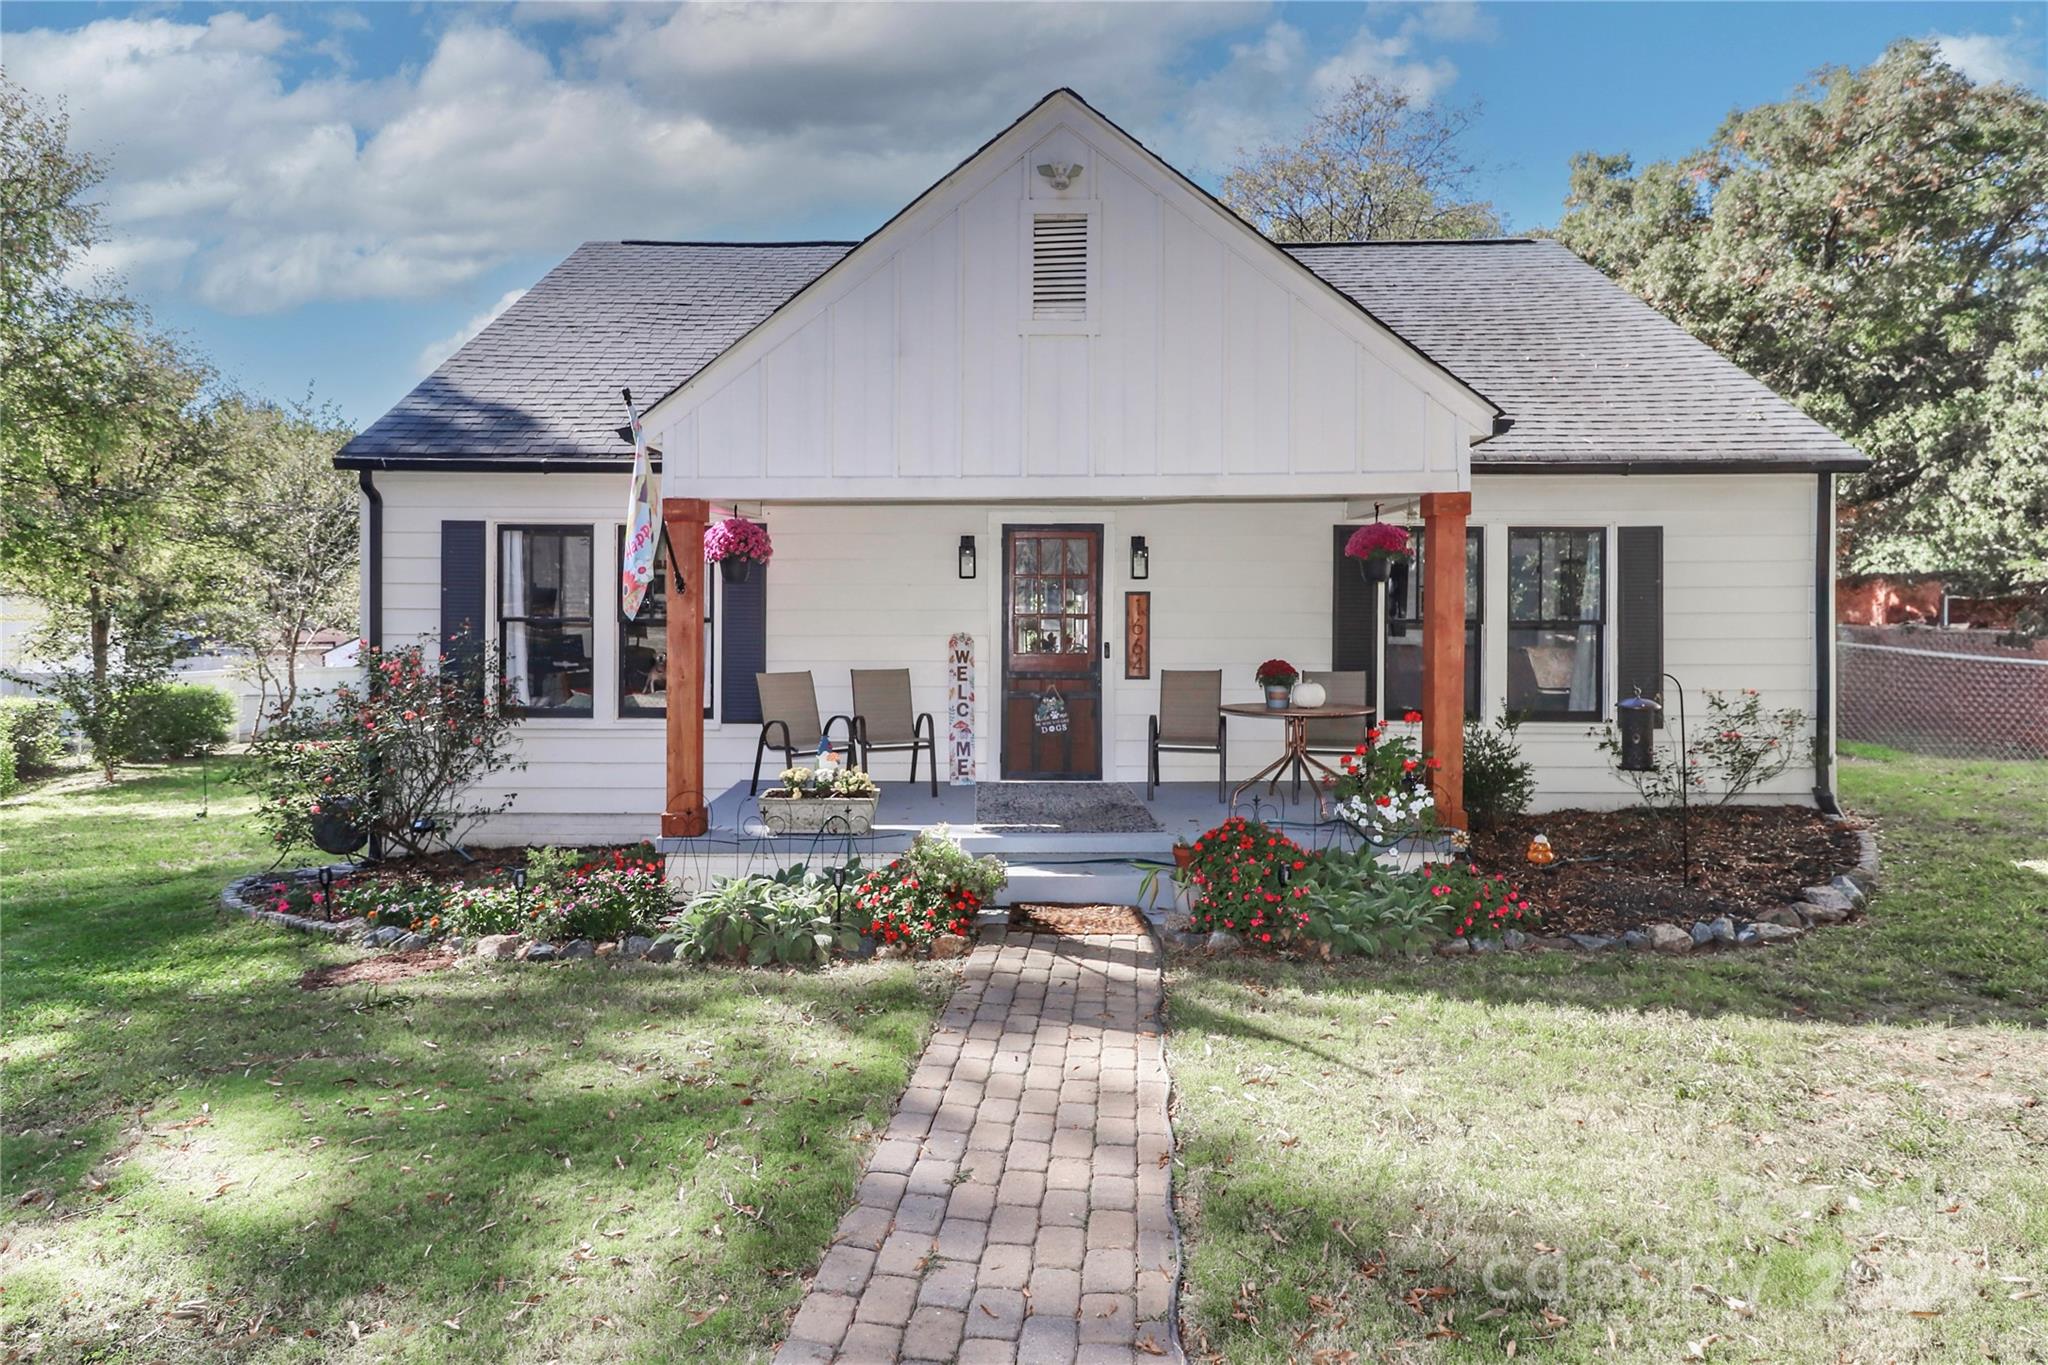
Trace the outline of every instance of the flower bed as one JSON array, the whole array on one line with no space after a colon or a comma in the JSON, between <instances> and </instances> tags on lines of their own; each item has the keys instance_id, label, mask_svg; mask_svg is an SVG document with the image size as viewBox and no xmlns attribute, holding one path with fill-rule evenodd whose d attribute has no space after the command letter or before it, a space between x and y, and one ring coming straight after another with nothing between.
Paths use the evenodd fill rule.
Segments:
<instances>
[{"instance_id":1,"label":"flower bed","mask_svg":"<svg viewBox=\"0 0 2048 1365\"><path fill-rule=\"evenodd\" d=\"M1186 929L1215 948L1305 952L1325 957L1434 948L1443 953L1531 948L1688 950L1787 941L1817 924L1839 923L1860 911L1875 885L1876 844L1868 833L1815 812L1782 807L1725 807L1694 812L1694 877L1680 882L1675 818L1644 812L1567 811L1513 822L1479 836L1463 856L1423 862L1407 872L1383 864L1373 846L1310 852L1264 824L1235 817L1196 840L1184 881L1192 901ZM1559 855L1548 867L1531 867L1524 859L1537 832L1547 832Z\"/></svg>"}]
</instances>

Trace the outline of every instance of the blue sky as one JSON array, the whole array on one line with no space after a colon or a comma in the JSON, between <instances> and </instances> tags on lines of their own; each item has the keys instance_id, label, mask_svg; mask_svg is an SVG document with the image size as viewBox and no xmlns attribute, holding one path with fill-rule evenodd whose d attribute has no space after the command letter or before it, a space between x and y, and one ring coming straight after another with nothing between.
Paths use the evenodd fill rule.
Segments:
<instances>
[{"instance_id":1,"label":"blue sky","mask_svg":"<svg viewBox=\"0 0 2048 1365\"><path fill-rule=\"evenodd\" d=\"M1817 66L1866 64L1898 36L1933 37L1964 71L2048 89L2042 6L2035 3L1144 5L781 6L316 4L247 6L8 3L0 9L6 71L38 95L66 100L77 139L105 158L109 241L97 260L241 385L280 398L312 392L365 424L581 239L860 237L1052 86L1070 85L1190 174L1212 187L1234 149L1298 130L1320 93L1356 74L1374 74L1446 103L1483 105L1469 144L1487 193L1517 230L1555 221L1573 153L1592 148L1656 160L1701 144L1729 109L1786 96Z\"/></svg>"}]
</instances>

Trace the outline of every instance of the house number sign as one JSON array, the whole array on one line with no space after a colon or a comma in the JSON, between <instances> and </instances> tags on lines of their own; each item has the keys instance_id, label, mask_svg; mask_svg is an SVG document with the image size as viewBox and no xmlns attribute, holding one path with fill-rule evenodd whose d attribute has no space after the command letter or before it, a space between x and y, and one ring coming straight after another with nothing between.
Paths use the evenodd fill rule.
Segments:
<instances>
[{"instance_id":1,"label":"house number sign","mask_svg":"<svg viewBox=\"0 0 2048 1365\"><path fill-rule=\"evenodd\" d=\"M975 781L974 721L975 685L972 634L963 632L952 635L949 640L947 669L950 784L957 786L973 785Z\"/></svg>"}]
</instances>

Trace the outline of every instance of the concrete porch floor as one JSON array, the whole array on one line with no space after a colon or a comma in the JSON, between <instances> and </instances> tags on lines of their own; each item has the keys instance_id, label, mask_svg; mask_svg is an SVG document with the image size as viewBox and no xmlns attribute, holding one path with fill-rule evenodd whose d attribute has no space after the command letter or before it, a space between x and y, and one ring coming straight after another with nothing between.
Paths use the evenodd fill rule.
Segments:
<instances>
[{"instance_id":1,"label":"concrete porch floor","mask_svg":"<svg viewBox=\"0 0 2048 1365\"><path fill-rule=\"evenodd\" d=\"M943 824L970 854L994 854L1010 865L1011 883L999 901L1136 902L1146 865L1170 864L1175 838L1192 840L1230 816L1229 802L1218 800L1214 782L1164 782L1148 802L1142 783L1123 783L1160 824L1160 831L1136 833L1077 833L1048 827L981 825L976 816L976 788L941 785L934 797L927 785L885 780L873 831L867 835L775 836L766 833L745 782L736 783L711 802L710 831L702 837L660 839L674 875L700 885L715 877L772 870L802 862L834 864L853 854L870 867L903 851L920 830ZM1314 796L1305 785L1297 801L1283 782L1276 796L1268 796L1263 785L1240 800L1236 813L1274 825L1308 848L1356 841L1345 828L1320 816ZM1160 887L1162 901L1172 888Z\"/></svg>"}]
</instances>

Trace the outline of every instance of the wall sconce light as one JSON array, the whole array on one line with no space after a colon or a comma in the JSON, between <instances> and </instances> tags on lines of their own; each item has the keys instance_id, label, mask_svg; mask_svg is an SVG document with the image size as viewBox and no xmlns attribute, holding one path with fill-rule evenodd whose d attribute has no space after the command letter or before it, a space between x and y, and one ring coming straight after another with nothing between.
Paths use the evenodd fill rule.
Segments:
<instances>
[{"instance_id":1,"label":"wall sconce light","mask_svg":"<svg viewBox=\"0 0 2048 1365\"><path fill-rule=\"evenodd\" d=\"M1145 536L1133 536L1131 540L1130 559L1130 577L1134 580L1149 580L1149 550Z\"/></svg>"},{"instance_id":2,"label":"wall sconce light","mask_svg":"<svg viewBox=\"0 0 2048 1365\"><path fill-rule=\"evenodd\" d=\"M976 578L976 541L973 535L962 535L959 541L958 552L958 577L964 580Z\"/></svg>"}]
</instances>

